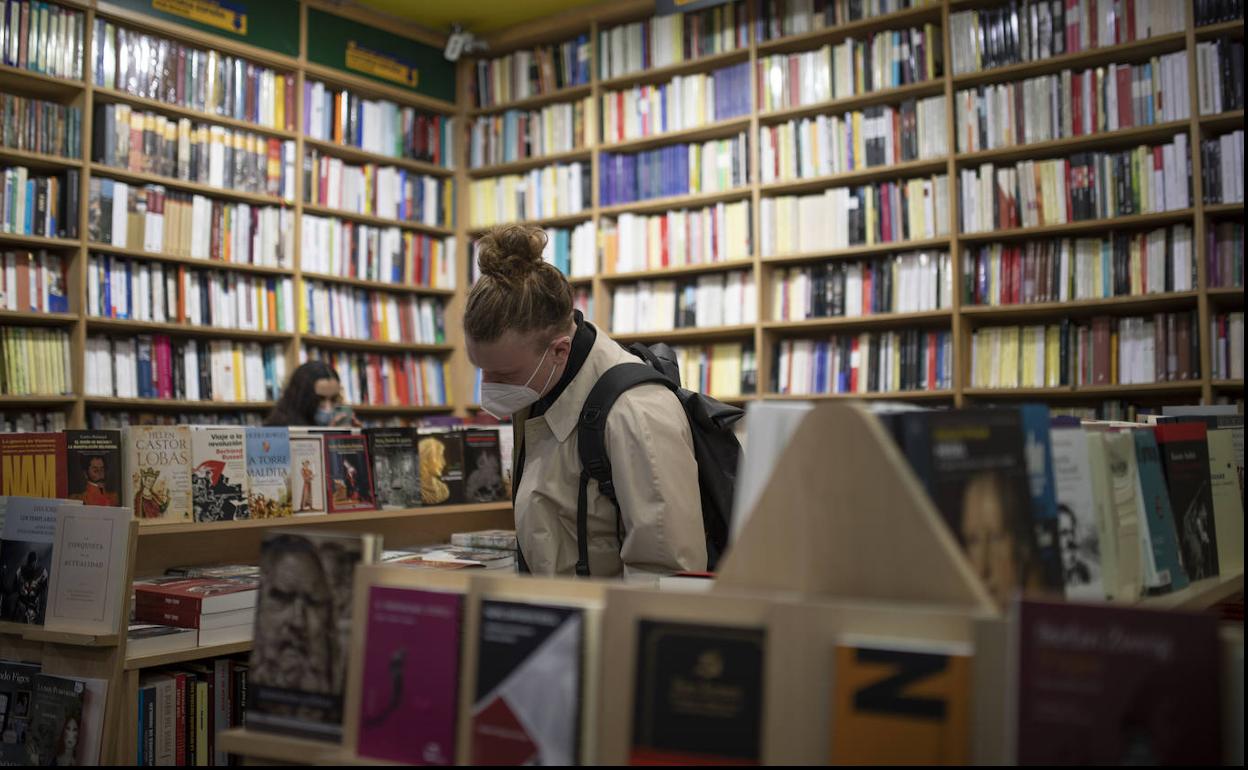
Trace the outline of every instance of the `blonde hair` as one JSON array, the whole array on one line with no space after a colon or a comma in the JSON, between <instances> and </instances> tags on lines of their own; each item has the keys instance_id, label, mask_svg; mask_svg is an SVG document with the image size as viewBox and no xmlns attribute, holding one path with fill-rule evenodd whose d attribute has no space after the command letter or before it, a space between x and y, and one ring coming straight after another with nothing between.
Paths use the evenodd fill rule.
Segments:
<instances>
[{"instance_id":1,"label":"blonde hair","mask_svg":"<svg viewBox=\"0 0 1248 770\"><path fill-rule=\"evenodd\" d=\"M558 269L543 260L542 254L548 238L540 228L518 225L507 225L494 228L477 241L480 277L469 293L464 314L464 332L476 342L493 342L509 330L524 333L538 331L556 333L562 331L571 320L573 306L571 286Z\"/></svg>"}]
</instances>

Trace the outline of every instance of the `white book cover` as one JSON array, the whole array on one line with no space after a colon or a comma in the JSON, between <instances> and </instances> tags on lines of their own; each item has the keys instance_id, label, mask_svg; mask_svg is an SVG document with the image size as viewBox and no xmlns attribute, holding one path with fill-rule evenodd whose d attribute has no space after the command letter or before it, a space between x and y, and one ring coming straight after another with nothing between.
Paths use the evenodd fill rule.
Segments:
<instances>
[{"instance_id":1,"label":"white book cover","mask_svg":"<svg viewBox=\"0 0 1248 770\"><path fill-rule=\"evenodd\" d=\"M45 625L50 630L103 635L117 633L127 565L130 523L132 516L130 508L79 505L60 500L61 504L56 520L49 602Z\"/></svg>"},{"instance_id":2,"label":"white book cover","mask_svg":"<svg viewBox=\"0 0 1248 770\"><path fill-rule=\"evenodd\" d=\"M165 523L191 520L190 477L190 454L191 450L190 429L186 426L130 426L125 429L123 448L126 468L123 480L125 484L124 502L129 503L135 516L143 523ZM132 397L134 390L133 378L135 354L132 339L130 349L126 351L127 395Z\"/></svg>"}]
</instances>

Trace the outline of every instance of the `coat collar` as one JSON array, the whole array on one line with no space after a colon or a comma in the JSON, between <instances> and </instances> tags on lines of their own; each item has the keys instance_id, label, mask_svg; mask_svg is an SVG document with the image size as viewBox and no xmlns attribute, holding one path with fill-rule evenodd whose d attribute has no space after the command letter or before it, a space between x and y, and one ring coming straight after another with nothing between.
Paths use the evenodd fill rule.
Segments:
<instances>
[{"instance_id":1,"label":"coat collar","mask_svg":"<svg viewBox=\"0 0 1248 770\"><path fill-rule=\"evenodd\" d=\"M579 371L556 401L549 407L544 416L555 438L561 443L566 441L576 427L583 405L594 385L606 371L630 355L600 329L594 326L596 333L595 341L588 357Z\"/></svg>"}]
</instances>

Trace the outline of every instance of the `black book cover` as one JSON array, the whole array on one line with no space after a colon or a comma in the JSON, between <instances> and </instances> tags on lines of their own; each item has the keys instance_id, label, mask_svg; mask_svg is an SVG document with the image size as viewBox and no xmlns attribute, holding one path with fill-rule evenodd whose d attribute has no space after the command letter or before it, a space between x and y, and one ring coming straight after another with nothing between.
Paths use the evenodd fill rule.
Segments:
<instances>
[{"instance_id":1,"label":"black book cover","mask_svg":"<svg viewBox=\"0 0 1248 770\"><path fill-rule=\"evenodd\" d=\"M63 766L79 764L77 753L82 726L83 702L86 690L85 684L77 680L37 673L33 678L34 689L30 723L26 744L28 764L46 766Z\"/></svg>"},{"instance_id":2,"label":"black book cover","mask_svg":"<svg viewBox=\"0 0 1248 770\"><path fill-rule=\"evenodd\" d=\"M384 509L404 509L420 506L419 468L417 455L416 432L414 428L369 428L364 431L369 443L369 449L373 465L373 474L377 505Z\"/></svg>"},{"instance_id":3,"label":"black book cover","mask_svg":"<svg viewBox=\"0 0 1248 770\"><path fill-rule=\"evenodd\" d=\"M638 626L631 764L650 764L731 762L735 764L757 764L761 760L766 634L765 629L687 624L640 620Z\"/></svg>"},{"instance_id":4,"label":"black book cover","mask_svg":"<svg viewBox=\"0 0 1248 770\"><path fill-rule=\"evenodd\" d=\"M325 434L324 439L326 491L328 509L331 514L344 511L375 510L376 506L366 437L356 434Z\"/></svg>"},{"instance_id":5,"label":"black book cover","mask_svg":"<svg viewBox=\"0 0 1248 770\"><path fill-rule=\"evenodd\" d=\"M7 766L26 765L29 761L25 744L30 733L35 678L40 672L40 665L6 661L0 661L0 765Z\"/></svg>"},{"instance_id":6,"label":"black book cover","mask_svg":"<svg viewBox=\"0 0 1248 770\"><path fill-rule=\"evenodd\" d=\"M829 278L827 290L830 296L827 301L830 316L839 317L844 315L845 311L844 303L845 297L845 281L846 273L843 263L835 263L831 268L831 274Z\"/></svg>"},{"instance_id":7,"label":"black book cover","mask_svg":"<svg viewBox=\"0 0 1248 770\"><path fill-rule=\"evenodd\" d=\"M122 484L121 435L117 430L66 430L66 437L69 498L91 505L116 507L120 505Z\"/></svg>"},{"instance_id":8,"label":"black book cover","mask_svg":"<svg viewBox=\"0 0 1248 770\"><path fill-rule=\"evenodd\" d=\"M464 503L464 436L462 431L446 431L422 434L419 438L420 489L422 502L426 505Z\"/></svg>"},{"instance_id":9,"label":"black book cover","mask_svg":"<svg viewBox=\"0 0 1248 770\"><path fill-rule=\"evenodd\" d=\"M1162 424L1154 427L1166 475L1184 567L1192 581L1213 577L1219 574L1207 440L1206 425L1198 422Z\"/></svg>"},{"instance_id":10,"label":"black book cover","mask_svg":"<svg viewBox=\"0 0 1248 770\"><path fill-rule=\"evenodd\" d=\"M469 429L464 432L465 458L465 502L492 502L506 499L502 475L502 462L500 441L498 431L493 429Z\"/></svg>"}]
</instances>

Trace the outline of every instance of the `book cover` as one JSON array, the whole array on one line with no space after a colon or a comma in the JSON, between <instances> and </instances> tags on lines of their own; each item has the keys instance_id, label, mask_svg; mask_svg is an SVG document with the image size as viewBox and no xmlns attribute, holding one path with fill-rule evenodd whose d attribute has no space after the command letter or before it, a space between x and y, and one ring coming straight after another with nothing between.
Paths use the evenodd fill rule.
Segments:
<instances>
[{"instance_id":1,"label":"book cover","mask_svg":"<svg viewBox=\"0 0 1248 770\"><path fill-rule=\"evenodd\" d=\"M244 428L225 426L191 426L191 468L192 504L195 522L229 521L249 518L246 452L246 432Z\"/></svg>"},{"instance_id":2,"label":"book cover","mask_svg":"<svg viewBox=\"0 0 1248 770\"><path fill-rule=\"evenodd\" d=\"M1244 514L1238 467L1235 460L1234 437L1231 429L1211 429L1206 432L1210 463L1210 474L1215 523L1218 534L1218 557L1220 570L1226 574L1241 572L1243 568L1243 524Z\"/></svg>"},{"instance_id":3,"label":"book cover","mask_svg":"<svg viewBox=\"0 0 1248 770\"><path fill-rule=\"evenodd\" d=\"M494 429L469 429L464 432L465 501L471 503L500 501L507 499L502 472L502 464L499 431Z\"/></svg>"},{"instance_id":4,"label":"book cover","mask_svg":"<svg viewBox=\"0 0 1248 770\"><path fill-rule=\"evenodd\" d=\"M1024 452L1027 462L1031 503L1031 522L1045 588L1061 593L1064 589L1058 531L1054 475L1050 431L1050 415L1048 407L1041 404L1023 404L1019 408L1025 439Z\"/></svg>"},{"instance_id":5,"label":"book cover","mask_svg":"<svg viewBox=\"0 0 1248 770\"><path fill-rule=\"evenodd\" d=\"M276 531L267 533L261 547L261 573L250 672L251 697L247 718L248 727L330 741L341 740L344 681L350 642L354 567L375 561L377 553L376 539L370 535L337 535L310 532Z\"/></svg>"},{"instance_id":6,"label":"book cover","mask_svg":"<svg viewBox=\"0 0 1248 770\"><path fill-rule=\"evenodd\" d=\"M83 709L86 687L82 681L37 673L34 677L34 689L29 732L26 745L29 763L35 765L47 765L68 766L80 764L79 751L83 726Z\"/></svg>"},{"instance_id":7,"label":"book cover","mask_svg":"<svg viewBox=\"0 0 1248 770\"><path fill-rule=\"evenodd\" d=\"M583 613L582 609L489 600L483 600L481 606L475 701L472 709L471 762L478 765L577 765L582 691Z\"/></svg>"},{"instance_id":8,"label":"book cover","mask_svg":"<svg viewBox=\"0 0 1248 770\"><path fill-rule=\"evenodd\" d=\"M830 760L831 764L964 765L971 763L970 727L971 711L971 651L964 645L944 645L928 642L855 639L851 637L841 640L834 651Z\"/></svg>"},{"instance_id":9,"label":"book cover","mask_svg":"<svg viewBox=\"0 0 1248 770\"><path fill-rule=\"evenodd\" d=\"M123 501L132 507L135 517L143 524L175 523L192 520L191 481L191 435L189 426L128 426L123 433L125 468L123 477L125 481Z\"/></svg>"},{"instance_id":10,"label":"book cover","mask_svg":"<svg viewBox=\"0 0 1248 770\"><path fill-rule=\"evenodd\" d=\"M65 501L45 498L11 497L7 499L3 528L0 532L0 576L4 582L0 586L0 619L19 623L43 625L46 615L49 585L51 580L58 512Z\"/></svg>"},{"instance_id":11,"label":"book cover","mask_svg":"<svg viewBox=\"0 0 1248 770\"><path fill-rule=\"evenodd\" d=\"M284 427L246 427L246 454L249 494L247 506L250 517L255 519L288 517L293 514L291 488L291 443L288 429Z\"/></svg>"},{"instance_id":12,"label":"book cover","mask_svg":"<svg viewBox=\"0 0 1248 770\"><path fill-rule=\"evenodd\" d=\"M638 629L630 764L759 764L761 757L766 629L689 624L640 620Z\"/></svg>"},{"instance_id":13,"label":"book cover","mask_svg":"<svg viewBox=\"0 0 1248 770\"><path fill-rule=\"evenodd\" d=\"M1179 555L1176 529L1156 441L1151 430L1131 430L1135 445L1142 511L1141 525L1142 560L1147 566L1145 573L1152 577L1151 587L1161 591L1179 590L1186 587L1189 581Z\"/></svg>"},{"instance_id":14,"label":"book cover","mask_svg":"<svg viewBox=\"0 0 1248 770\"><path fill-rule=\"evenodd\" d=\"M291 468L293 497L292 506L295 514L323 514L327 512L325 497L324 451L321 437L316 435L291 435L290 442Z\"/></svg>"},{"instance_id":15,"label":"book cover","mask_svg":"<svg viewBox=\"0 0 1248 770\"><path fill-rule=\"evenodd\" d=\"M1059 541L1066 598L1103 600L1106 596L1102 578L1102 560L1098 518L1095 504L1087 436L1081 426L1052 426L1050 433L1057 504Z\"/></svg>"},{"instance_id":16,"label":"book cover","mask_svg":"<svg viewBox=\"0 0 1248 770\"><path fill-rule=\"evenodd\" d=\"M30 729L34 691L34 679L40 672L40 665L0 660L0 765L9 766L24 765L28 763L26 744Z\"/></svg>"},{"instance_id":17,"label":"book cover","mask_svg":"<svg viewBox=\"0 0 1248 770\"><path fill-rule=\"evenodd\" d=\"M329 435L323 436L324 446L327 508L330 513L376 509L366 437L356 434Z\"/></svg>"},{"instance_id":18,"label":"book cover","mask_svg":"<svg viewBox=\"0 0 1248 770\"><path fill-rule=\"evenodd\" d=\"M88 505L61 505L56 521L49 592L49 603L45 624L48 629L105 635L117 633L127 565L131 513L128 508Z\"/></svg>"},{"instance_id":19,"label":"book cover","mask_svg":"<svg viewBox=\"0 0 1248 770\"><path fill-rule=\"evenodd\" d=\"M1089 605L1023 601L1018 608L1017 764L1062 765L1213 765L1221 761L1218 618L1214 615L1159 611L1101 604Z\"/></svg>"},{"instance_id":20,"label":"book cover","mask_svg":"<svg viewBox=\"0 0 1248 770\"><path fill-rule=\"evenodd\" d=\"M1158 424L1154 429L1169 486L1169 490L1184 567L1190 580L1195 581L1219 575L1217 536L1214 515L1208 453L1206 425L1201 422Z\"/></svg>"},{"instance_id":21,"label":"book cover","mask_svg":"<svg viewBox=\"0 0 1248 770\"><path fill-rule=\"evenodd\" d=\"M457 594L379 586L370 587L359 720L359 753L366 757L414 764L447 765L455 762L455 736L458 693L460 642L463 597Z\"/></svg>"},{"instance_id":22,"label":"book cover","mask_svg":"<svg viewBox=\"0 0 1248 770\"><path fill-rule=\"evenodd\" d=\"M469 548L488 548L512 551L516 550L517 544L515 530L494 529L462 533L452 533L451 538L451 545Z\"/></svg>"},{"instance_id":23,"label":"book cover","mask_svg":"<svg viewBox=\"0 0 1248 770\"><path fill-rule=\"evenodd\" d=\"M142 620L142 609L149 608L158 611L167 611L187 615L210 614L252 608L256 605L258 582L240 579L162 577L138 581L134 584L136 619ZM143 622L160 623L158 619Z\"/></svg>"},{"instance_id":24,"label":"book cover","mask_svg":"<svg viewBox=\"0 0 1248 770\"><path fill-rule=\"evenodd\" d=\"M430 505L462 503L464 499L464 433L457 431L440 432L423 434L419 438L420 490L423 505Z\"/></svg>"},{"instance_id":25,"label":"book cover","mask_svg":"<svg viewBox=\"0 0 1248 770\"><path fill-rule=\"evenodd\" d=\"M53 498L66 498L68 491L68 476L66 460L66 442L64 433L0 433L0 495Z\"/></svg>"},{"instance_id":26,"label":"book cover","mask_svg":"<svg viewBox=\"0 0 1248 770\"><path fill-rule=\"evenodd\" d=\"M65 432L66 440L68 480L68 498L82 501L85 505L115 507L122 505L122 477L121 432L113 430L71 430Z\"/></svg>"},{"instance_id":27,"label":"book cover","mask_svg":"<svg viewBox=\"0 0 1248 770\"><path fill-rule=\"evenodd\" d=\"M364 431L368 441L369 452L373 465L373 475L377 506L384 509L405 509L421 505L419 464L417 455L416 432L414 428L369 428Z\"/></svg>"}]
</instances>

